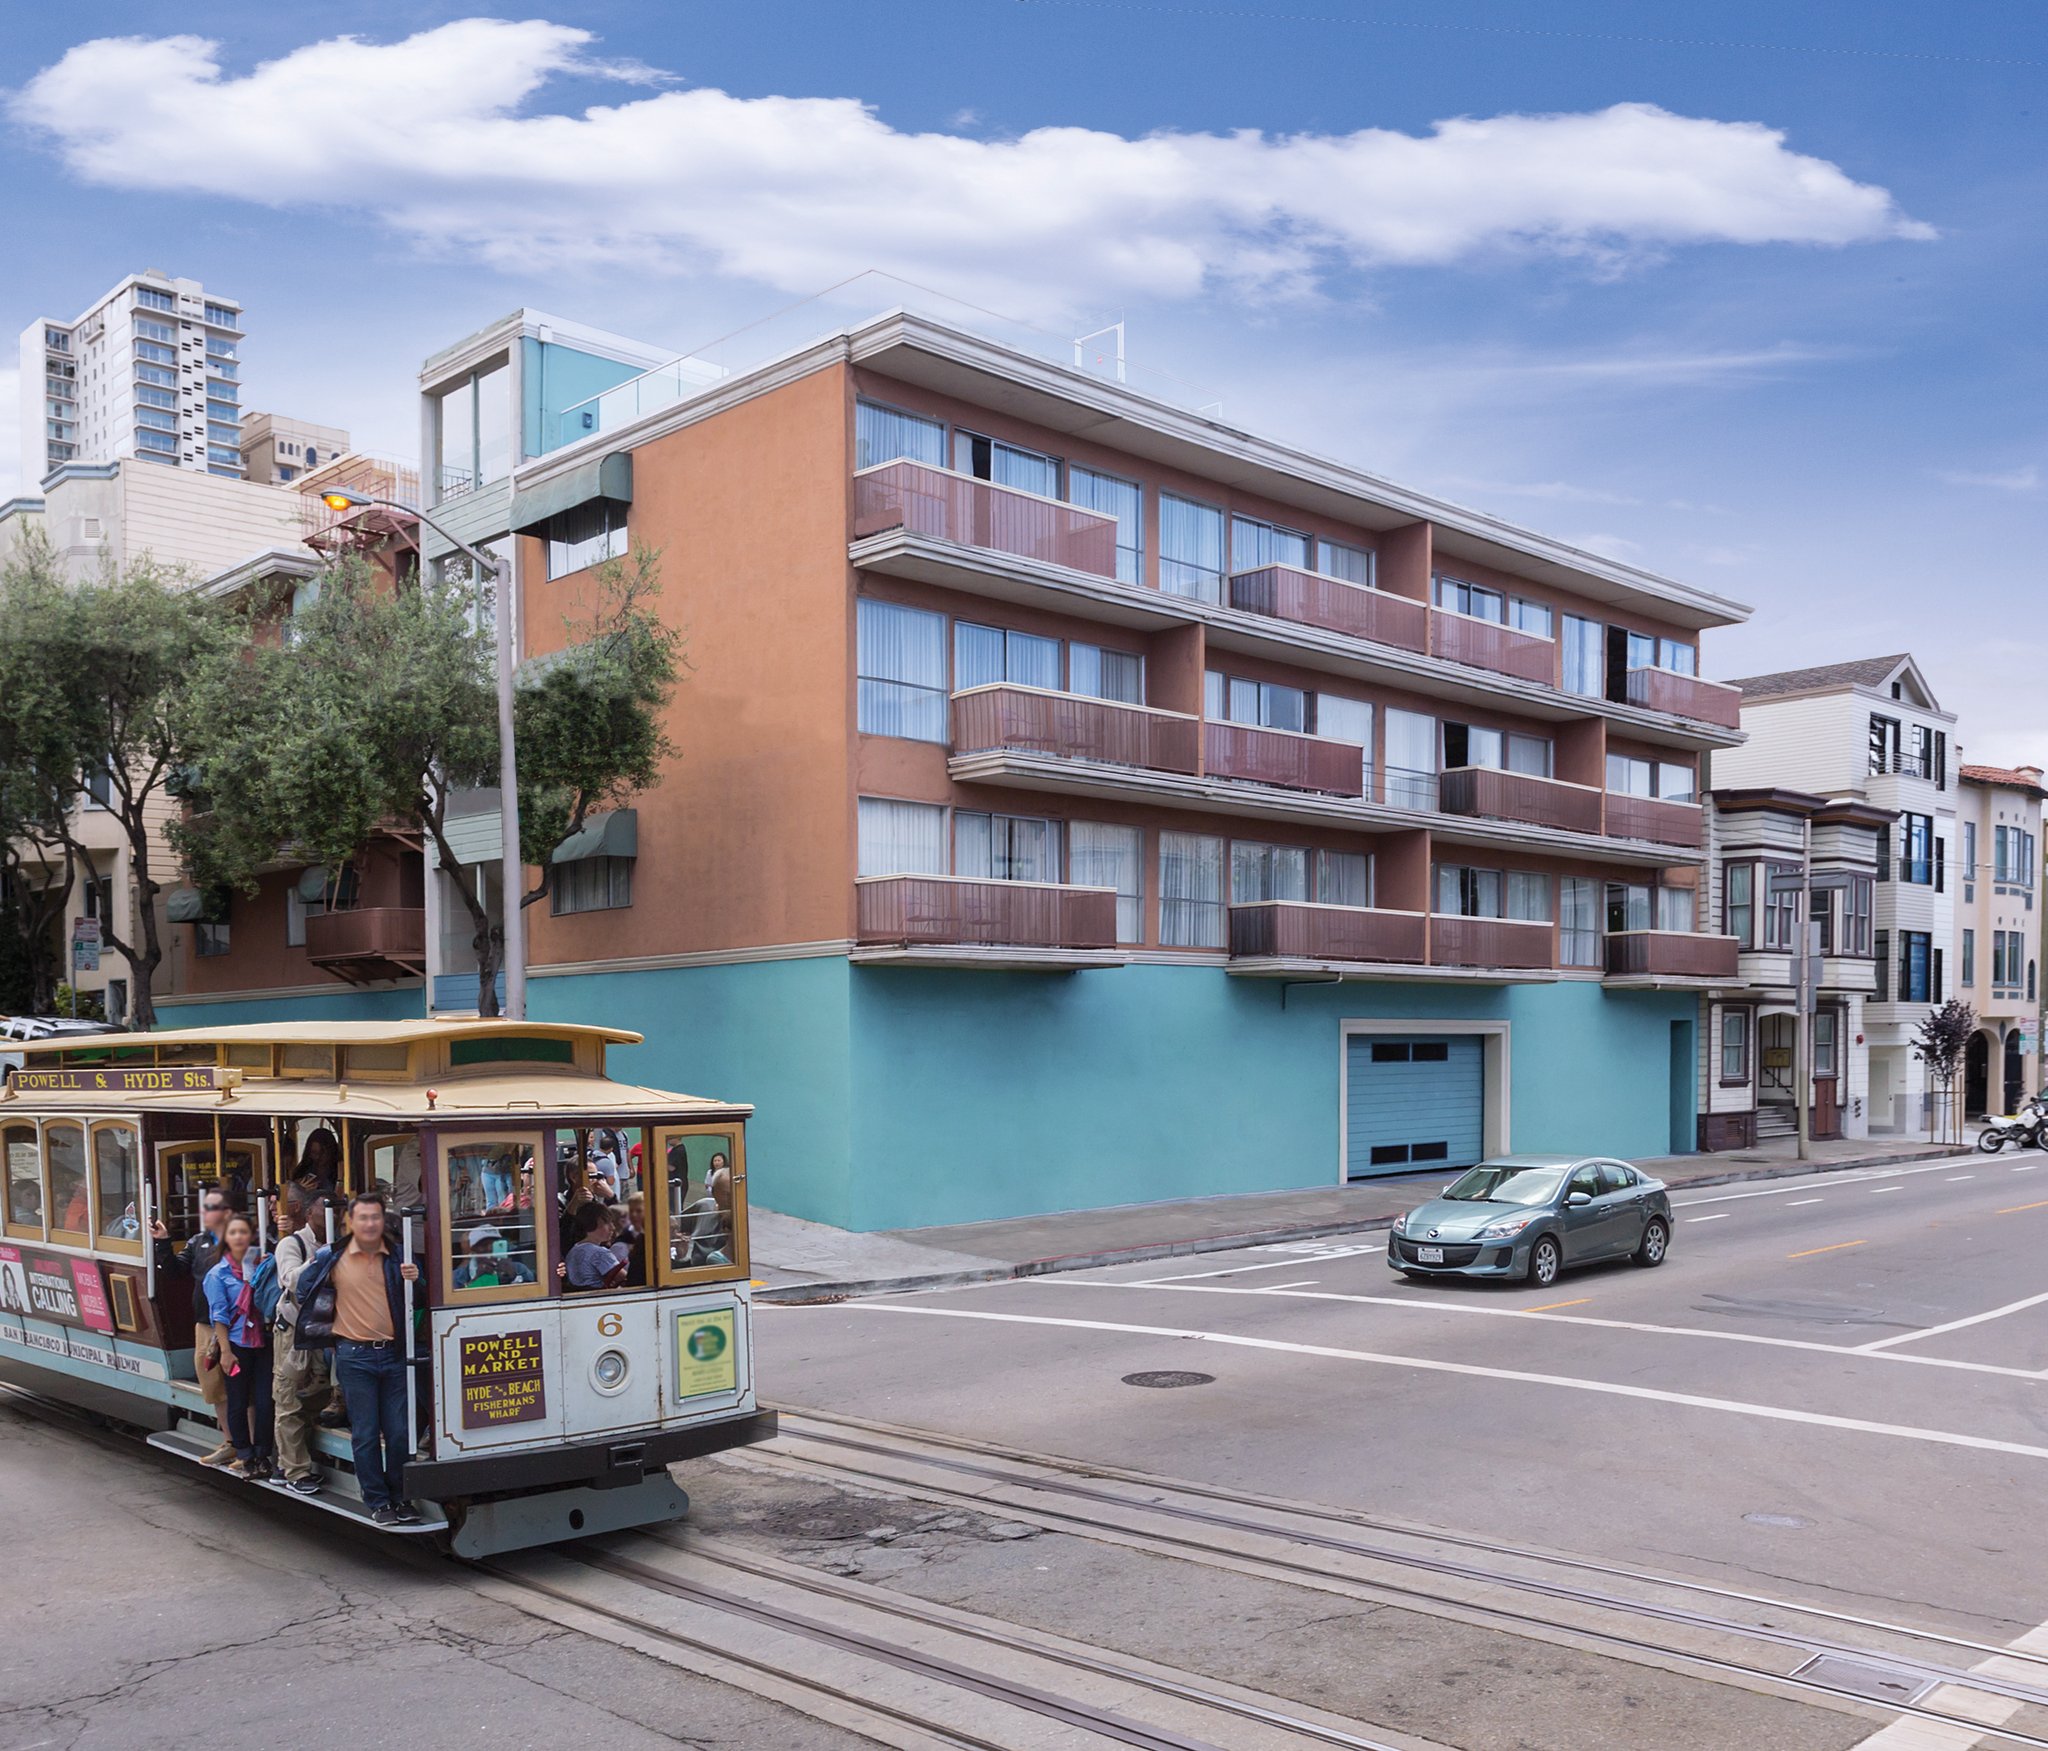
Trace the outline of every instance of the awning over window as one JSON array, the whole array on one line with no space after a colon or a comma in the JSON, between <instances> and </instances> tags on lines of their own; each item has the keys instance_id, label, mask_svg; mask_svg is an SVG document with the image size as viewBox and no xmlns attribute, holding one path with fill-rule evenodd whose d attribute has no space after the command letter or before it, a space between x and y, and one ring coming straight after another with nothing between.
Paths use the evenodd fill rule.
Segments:
<instances>
[{"instance_id":1,"label":"awning over window","mask_svg":"<svg viewBox=\"0 0 2048 1751\"><path fill-rule=\"evenodd\" d=\"M622 809L589 818L582 829L566 838L553 852L551 861L557 865L598 857L629 858L637 856L637 812L632 809Z\"/></svg>"},{"instance_id":2,"label":"awning over window","mask_svg":"<svg viewBox=\"0 0 2048 1751\"><path fill-rule=\"evenodd\" d=\"M207 910L205 898L199 889L191 886L180 886L169 891L166 901L166 914L169 921L175 923L193 923L205 920Z\"/></svg>"},{"instance_id":3,"label":"awning over window","mask_svg":"<svg viewBox=\"0 0 2048 1751\"><path fill-rule=\"evenodd\" d=\"M514 490L509 524L515 533L534 533L558 514L602 498L629 505L633 496L633 462L629 452L617 452L583 463L566 473L529 487Z\"/></svg>"}]
</instances>

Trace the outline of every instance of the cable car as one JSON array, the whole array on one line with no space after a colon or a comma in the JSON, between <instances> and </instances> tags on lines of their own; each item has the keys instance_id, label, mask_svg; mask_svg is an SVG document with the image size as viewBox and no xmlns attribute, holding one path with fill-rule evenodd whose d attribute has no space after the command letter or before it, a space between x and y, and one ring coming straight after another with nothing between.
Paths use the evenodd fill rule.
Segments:
<instances>
[{"instance_id":1,"label":"cable car","mask_svg":"<svg viewBox=\"0 0 2048 1751\"><path fill-rule=\"evenodd\" d=\"M774 1435L775 1415L757 1408L752 1369L744 1107L613 1081L605 1055L643 1036L607 1027L478 1020L249 1025L23 1042L0 1087L0 1150L6 1182L0 1241L0 1380L143 1430L152 1446L199 1462L221 1438L196 1376L190 1280L161 1269L151 1230L160 1220L174 1248L196 1231L202 1199L215 1188L256 1223L259 1249L275 1238L274 1193L306 1165L332 1160L337 1179L326 1239L341 1241L345 1196L374 1187L389 1197L394 1238L422 1267L403 1343L417 1432L403 1487L422 1517L392 1534L432 1533L468 1557L680 1517L688 1504L668 1465ZM591 1195L645 1202L631 1286L577 1291L562 1274L573 1211ZM321 1492L289 1498L368 1521L345 1438L322 1430L314 1440Z\"/></svg>"}]
</instances>

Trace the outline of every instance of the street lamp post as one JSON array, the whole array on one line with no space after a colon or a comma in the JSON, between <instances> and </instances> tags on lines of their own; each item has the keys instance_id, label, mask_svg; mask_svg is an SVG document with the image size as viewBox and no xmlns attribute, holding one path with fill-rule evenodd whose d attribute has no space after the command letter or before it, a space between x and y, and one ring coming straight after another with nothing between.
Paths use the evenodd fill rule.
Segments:
<instances>
[{"instance_id":1,"label":"street lamp post","mask_svg":"<svg viewBox=\"0 0 2048 1751\"><path fill-rule=\"evenodd\" d=\"M449 532L419 508L394 499L337 488L320 494L324 503L335 512L381 505L413 516L467 557L481 579L494 585L497 707L500 739L499 779L501 795L501 900L505 994L504 1015L509 1019L524 1020L526 1011L526 960L520 897L523 885L514 725L514 660L510 590L496 588L506 569L485 552ZM433 1008L429 973L428 1009Z\"/></svg>"}]
</instances>

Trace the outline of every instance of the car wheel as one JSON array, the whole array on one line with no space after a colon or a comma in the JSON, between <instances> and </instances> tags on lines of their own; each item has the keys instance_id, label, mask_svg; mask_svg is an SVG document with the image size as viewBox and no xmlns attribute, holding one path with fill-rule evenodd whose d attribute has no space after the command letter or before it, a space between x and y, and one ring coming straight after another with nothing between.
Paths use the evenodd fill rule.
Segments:
<instances>
[{"instance_id":1,"label":"car wheel","mask_svg":"<svg viewBox=\"0 0 2048 1751\"><path fill-rule=\"evenodd\" d=\"M1527 1281L1536 1287L1547 1288L1555 1284L1562 1266L1561 1248L1553 1237L1546 1235L1539 1238L1532 1248L1527 1273Z\"/></svg>"},{"instance_id":2,"label":"car wheel","mask_svg":"<svg viewBox=\"0 0 2048 1751\"><path fill-rule=\"evenodd\" d=\"M2000 1151L2003 1146L2005 1139L2002 1133L1995 1130L1987 1130L1979 1134L1976 1148L1983 1153L1994 1154Z\"/></svg>"},{"instance_id":3,"label":"car wheel","mask_svg":"<svg viewBox=\"0 0 2048 1751\"><path fill-rule=\"evenodd\" d=\"M1670 1235L1668 1228L1662 1218L1653 1217L1646 1226L1642 1240L1632 1258L1639 1265L1651 1268L1662 1264L1667 1256Z\"/></svg>"}]
</instances>

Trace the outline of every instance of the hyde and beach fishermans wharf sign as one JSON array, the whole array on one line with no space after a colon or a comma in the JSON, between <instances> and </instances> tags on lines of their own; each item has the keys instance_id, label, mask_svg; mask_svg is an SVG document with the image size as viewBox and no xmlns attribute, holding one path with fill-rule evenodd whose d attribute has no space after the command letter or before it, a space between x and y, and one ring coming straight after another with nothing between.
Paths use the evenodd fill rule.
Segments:
<instances>
[{"instance_id":1,"label":"hyde and beach fishermans wharf sign","mask_svg":"<svg viewBox=\"0 0 2048 1751\"><path fill-rule=\"evenodd\" d=\"M215 1072L211 1066L141 1069L16 1069L12 1075L12 1086L19 1093L209 1093L215 1090Z\"/></svg>"},{"instance_id":2,"label":"hyde and beach fishermans wharf sign","mask_svg":"<svg viewBox=\"0 0 2048 1751\"><path fill-rule=\"evenodd\" d=\"M459 1354L461 1421L464 1429L480 1429L543 1420L546 1414L541 1330L530 1329L461 1338Z\"/></svg>"}]
</instances>

